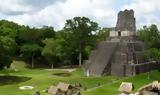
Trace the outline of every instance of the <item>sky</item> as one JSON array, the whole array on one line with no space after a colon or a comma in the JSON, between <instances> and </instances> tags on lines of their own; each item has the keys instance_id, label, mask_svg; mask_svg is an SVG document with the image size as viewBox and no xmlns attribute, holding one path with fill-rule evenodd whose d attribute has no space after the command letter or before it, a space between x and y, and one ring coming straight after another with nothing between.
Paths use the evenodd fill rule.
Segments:
<instances>
[{"instance_id":1,"label":"sky","mask_svg":"<svg viewBox=\"0 0 160 95\"><path fill-rule=\"evenodd\" d=\"M66 20L78 16L84 16L89 18L93 21L97 22L98 23L100 27L114 27L116 23L118 11L128 9L133 9L135 12L136 24L137 28L141 28L142 26L147 25L148 26L152 24L156 24L159 28L160 26L160 0L2 0L4 1L0 3L0 20L3 19L10 20L8 21L13 21L21 25L28 25L32 27L41 27L45 25L49 26L53 26L56 30L59 30L63 28Z\"/></svg>"}]
</instances>

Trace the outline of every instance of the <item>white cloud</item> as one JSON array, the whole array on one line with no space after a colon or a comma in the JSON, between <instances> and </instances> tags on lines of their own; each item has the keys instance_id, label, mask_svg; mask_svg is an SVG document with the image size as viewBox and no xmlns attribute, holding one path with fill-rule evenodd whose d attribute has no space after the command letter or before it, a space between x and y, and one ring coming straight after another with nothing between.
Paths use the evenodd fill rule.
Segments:
<instances>
[{"instance_id":1,"label":"white cloud","mask_svg":"<svg viewBox=\"0 0 160 95\"><path fill-rule=\"evenodd\" d=\"M58 1L50 5L39 11L35 12L31 14L27 14L27 13L20 15L10 16L6 19L11 20L12 20L21 24L29 25L33 26L37 26L50 25L54 26L57 29L59 29L63 27L66 19L72 18L76 16L84 16L88 17L93 20L99 23L101 27L102 26L104 27L111 26L115 26L116 14L113 8L114 4L114 1L98 0L68 0L65 2L58 2Z\"/></svg>"},{"instance_id":2,"label":"white cloud","mask_svg":"<svg viewBox=\"0 0 160 95\"><path fill-rule=\"evenodd\" d=\"M23 4L22 6L18 0L4 0L3 3L0 3L0 12L8 14L18 14L24 12L28 12L32 10L33 8L30 6L28 6L24 7Z\"/></svg>"},{"instance_id":3,"label":"white cloud","mask_svg":"<svg viewBox=\"0 0 160 95\"><path fill-rule=\"evenodd\" d=\"M20 24L28 25L38 27L40 27L44 25L49 25L54 27L57 29L61 29L64 25L66 19L68 19L72 18L76 16L84 16L88 17L94 21L98 22L98 24L102 27L114 27L116 23L117 15L116 9L118 4L121 2L117 0L44 0L33 0L4 0L4 3L0 3L0 11L1 15L5 16L6 19L14 21ZM149 25L153 23L157 24L160 28L160 18L159 20L160 14L160 0L131 0L129 4L123 4L121 10L128 9L134 9L135 11L135 15L137 22L137 26L138 28L144 25Z\"/></svg>"},{"instance_id":4,"label":"white cloud","mask_svg":"<svg viewBox=\"0 0 160 95\"><path fill-rule=\"evenodd\" d=\"M134 9L135 13L135 16L137 21L137 25L138 27L142 27L144 25L157 24L160 28L160 22L159 18L160 14L159 15L160 11L160 6L159 8L160 4L160 0L133 0L133 2L131 2L131 4L123 6L122 9L122 10L127 9Z\"/></svg>"},{"instance_id":5,"label":"white cloud","mask_svg":"<svg viewBox=\"0 0 160 95\"><path fill-rule=\"evenodd\" d=\"M3 0L2 4L1 2L0 5L0 12L5 14L8 15L21 15L25 13L32 13L36 11L38 11L49 5L55 3L53 2L61 1L65 1L63 0L44 0L46 1L42 0Z\"/></svg>"}]
</instances>

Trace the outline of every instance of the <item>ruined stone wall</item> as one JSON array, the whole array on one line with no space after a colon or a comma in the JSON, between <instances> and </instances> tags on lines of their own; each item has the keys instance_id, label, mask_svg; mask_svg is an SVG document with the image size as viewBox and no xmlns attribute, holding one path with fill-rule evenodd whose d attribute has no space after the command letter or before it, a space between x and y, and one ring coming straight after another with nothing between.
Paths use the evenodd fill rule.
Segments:
<instances>
[{"instance_id":1,"label":"ruined stone wall","mask_svg":"<svg viewBox=\"0 0 160 95\"><path fill-rule=\"evenodd\" d=\"M125 67L124 71L126 72L125 75L126 76L132 76L137 74L144 73L154 70L158 70L158 69L160 66L160 64L156 63L143 63L141 64L130 64L124 65Z\"/></svg>"},{"instance_id":2,"label":"ruined stone wall","mask_svg":"<svg viewBox=\"0 0 160 95\"><path fill-rule=\"evenodd\" d=\"M138 74L148 72L153 70L157 70L158 69L160 64L156 63L149 63L151 64L147 63L149 64L143 64L137 65L135 69L136 69L136 74Z\"/></svg>"}]
</instances>

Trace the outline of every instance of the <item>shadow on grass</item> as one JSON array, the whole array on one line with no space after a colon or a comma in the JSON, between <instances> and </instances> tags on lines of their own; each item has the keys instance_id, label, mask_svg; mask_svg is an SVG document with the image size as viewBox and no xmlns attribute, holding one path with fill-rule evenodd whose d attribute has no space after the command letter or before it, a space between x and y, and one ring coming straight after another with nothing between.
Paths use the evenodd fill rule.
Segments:
<instances>
[{"instance_id":1,"label":"shadow on grass","mask_svg":"<svg viewBox=\"0 0 160 95\"><path fill-rule=\"evenodd\" d=\"M15 76L3 75L5 76L0 76L0 86L11 84L14 84L27 81L31 79L31 77L25 77Z\"/></svg>"},{"instance_id":2,"label":"shadow on grass","mask_svg":"<svg viewBox=\"0 0 160 95\"><path fill-rule=\"evenodd\" d=\"M68 77L72 75L69 73L55 73L52 75L63 77Z\"/></svg>"}]
</instances>

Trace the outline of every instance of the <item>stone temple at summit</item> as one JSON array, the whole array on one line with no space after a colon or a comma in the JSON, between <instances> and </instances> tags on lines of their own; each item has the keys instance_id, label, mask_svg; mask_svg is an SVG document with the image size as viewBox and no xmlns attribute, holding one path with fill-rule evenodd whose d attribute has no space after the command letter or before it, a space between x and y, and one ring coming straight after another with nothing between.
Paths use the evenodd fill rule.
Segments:
<instances>
[{"instance_id":1,"label":"stone temple at summit","mask_svg":"<svg viewBox=\"0 0 160 95\"><path fill-rule=\"evenodd\" d=\"M128 10L123 11L125 12L121 11L118 13L118 18L116 26L117 27L111 28L110 35L110 37L127 36L130 36L135 35L136 27L136 23L135 25L136 21L134 15L134 11L132 10L128 11Z\"/></svg>"},{"instance_id":2,"label":"stone temple at summit","mask_svg":"<svg viewBox=\"0 0 160 95\"><path fill-rule=\"evenodd\" d=\"M134 11L132 10L119 11L116 26L117 27L110 28L109 38L106 39L106 41L100 42L91 53L88 60L85 61L83 67L86 75L89 76L100 76L105 75L124 76L133 76L133 75L141 73L150 71L152 69L157 69L157 64L153 62L150 61L150 62L144 58L144 52L146 48L145 44L141 41L140 41L136 35L136 20L134 16Z\"/></svg>"}]
</instances>

